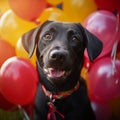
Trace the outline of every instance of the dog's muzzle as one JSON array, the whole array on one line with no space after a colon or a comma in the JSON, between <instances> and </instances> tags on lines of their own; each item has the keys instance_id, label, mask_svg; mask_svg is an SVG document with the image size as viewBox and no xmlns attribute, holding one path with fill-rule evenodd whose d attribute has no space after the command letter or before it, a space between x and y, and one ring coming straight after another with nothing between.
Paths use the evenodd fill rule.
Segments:
<instances>
[{"instance_id":1,"label":"dog's muzzle","mask_svg":"<svg viewBox=\"0 0 120 120\"><path fill-rule=\"evenodd\" d=\"M46 64L45 64L43 69L45 74L46 74L48 78L53 79L63 79L67 77L71 72L70 68L69 70L67 66L70 66L66 64L69 62L67 62L68 60L68 54L67 50L61 49L53 49L55 50L51 50L49 53L47 58L49 59L45 61L47 61Z\"/></svg>"}]
</instances>

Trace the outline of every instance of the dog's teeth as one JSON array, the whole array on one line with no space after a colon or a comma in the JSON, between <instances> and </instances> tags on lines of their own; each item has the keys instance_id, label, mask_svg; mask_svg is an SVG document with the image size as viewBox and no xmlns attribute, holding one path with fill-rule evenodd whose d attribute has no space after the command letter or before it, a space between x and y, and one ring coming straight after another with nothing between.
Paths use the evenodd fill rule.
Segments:
<instances>
[{"instance_id":1,"label":"dog's teeth","mask_svg":"<svg viewBox=\"0 0 120 120\"><path fill-rule=\"evenodd\" d=\"M68 72L60 70L57 70L53 68L44 68L44 73L50 78L59 78L64 77L69 75L71 71Z\"/></svg>"},{"instance_id":2,"label":"dog's teeth","mask_svg":"<svg viewBox=\"0 0 120 120\"><path fill-rule=\"evenodd\" d=\"M48 77L54 78L58 78L62 77L65 73L65 71L57 70L53 68L48 68Z\"/></svg>"},{"instance_id":3,"label":"dog's teeth","mask_svg":"<svg viewBox=\"0 0 120 120\"><path fill-rule=\"evenodd\" d=\"M53 73L53 77L57 77L58 78L64 75L64 71L57 71Z\"/></svg>"}]
</instances>

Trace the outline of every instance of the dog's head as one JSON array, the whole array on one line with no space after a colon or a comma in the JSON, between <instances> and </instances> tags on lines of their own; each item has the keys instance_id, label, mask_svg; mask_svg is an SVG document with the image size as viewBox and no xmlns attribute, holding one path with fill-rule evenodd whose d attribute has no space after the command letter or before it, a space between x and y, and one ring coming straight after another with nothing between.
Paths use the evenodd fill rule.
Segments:
<instances>
[{"instance_id":1,"label":"dog's head","mask_svg":"<svg viewBox=\"0 0 120 120\"><path fill-rule=\"evenodd\" d=\"M54 82L60 81L62 82L72 75L80 72L81 68L83 64L84 52L85 48L87 48L88 54L91 61L93 61L100 53L102 49L102 44L100 40L80 25L81 24L75 23L65 23L59 22L47 21L39 27L36 28L26 33L22 36L22 42L25 49L29 54L30 58L33 54L35 47L36 46L37 46L36 53L38 63L41 68L48 79L49 81Z\"/></svg>"}]
</instances>

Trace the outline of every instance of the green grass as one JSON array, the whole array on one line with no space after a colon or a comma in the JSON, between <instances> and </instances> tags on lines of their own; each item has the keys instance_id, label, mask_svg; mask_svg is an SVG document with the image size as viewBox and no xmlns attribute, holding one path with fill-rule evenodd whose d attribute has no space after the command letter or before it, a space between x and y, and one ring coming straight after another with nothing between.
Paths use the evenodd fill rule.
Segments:
<instances>
[{"instance_id":1,"label":"green grass","mask_svg":"<svg viewBox=\"0 0 120 120\"><path fill-rule=\"evenodd\" d=\"M16 111L7 111L0 109L0 120L29 120L29 118L27 117L22 109L20 109Z\"/></svg>"}]
</instances>

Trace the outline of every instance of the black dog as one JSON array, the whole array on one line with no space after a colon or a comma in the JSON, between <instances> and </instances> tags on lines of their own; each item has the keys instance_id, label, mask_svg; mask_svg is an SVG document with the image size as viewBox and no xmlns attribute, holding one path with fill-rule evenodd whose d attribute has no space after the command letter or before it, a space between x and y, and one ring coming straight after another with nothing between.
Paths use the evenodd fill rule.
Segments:
<instances>
[{"instance_id":1,"label":"black dog","mask_svg":"<svg viewBox=\"0 0 120 120\"><path fill-rule=\"evenodd\" d=\"M33 120L89 120L94 120L95 118L94 114L91 108L89 99L87 93L87 89L83 79L80 76L80 72L83 65L84 59L84 52L85 48L87 48L88 54L91 61L93 61L101 52L102 48L102 44L100 40L92 34L89 32L79 24L77 23L65 23L59 22L47 21L42 25L34 29L23 35L22 40L23 45L25 49L29 54L29 57L31 57L34 51L36 45L37 46L36 50L37 62L37 68L39 76L40 82L36 95L35 104L35 110Z\"/></svg>"}]
</instances>

